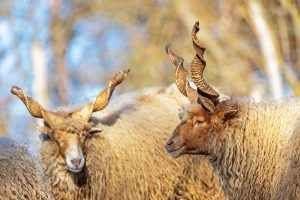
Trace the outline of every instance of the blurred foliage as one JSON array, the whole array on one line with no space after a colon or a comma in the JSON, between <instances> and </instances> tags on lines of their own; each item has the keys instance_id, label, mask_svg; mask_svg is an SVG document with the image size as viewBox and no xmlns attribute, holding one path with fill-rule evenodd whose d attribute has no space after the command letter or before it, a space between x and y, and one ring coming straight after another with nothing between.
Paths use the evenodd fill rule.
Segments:
<instances>
[{"instance_id":1,"label":"blurred foliage","mask_svg":"<svg viewBox=\"0 0 300 200\"><path fill-rule=\"evenodd\" d=\"M9 9L10 7L13 3L13 1L9 0L1 0L0 13L0 15L5 16L10 14L10 9Z\"/></svg>"},{"instance_id":2,"label":"blurred foliage","mask_svg":"<svg viewBox=\"0 0 300 200\"><path fill-rule=\"evenodd\" d=\"M46 52L52 52L47 55L48 61L49 99L57 99L56 104L63 105L84 101L78 99L85 95L86 90L99 91L99 85L104 86L111 74L120 68L130 67L132 71L124 85L120 87L120 91L157 85L167 85L174 82L174 68L167 58L164 47L168 42L172 42L172 50L185 59L185 65L188 69L194 53L190 36L191 29L196 20L200 22L200 29L199 38L207 50L205 56L207 67L205 74L207 81L218 87L226 94L241 96L250 96L255 92L262 96L270 96L266 62L258 35L255 29L253 16L249 7L250 2L254 2L259 5L268 28L272 35L272 39L276 52L274 59L280 65L280 73L283 78L284 95L300 95L299 77L300 71L300 11L300 0L201 0L177 0L169 1L165 0L123 1L99 0L47 0L48 13L49 17L49 34L44 46ZM18 3L18 0L13 1L3 0L1 4L0 15L9 17L12 21L14 9L12 5ZM27 12L25 20L36 22L40 18L34 15L35 4L33 3ZM31 34L32 41L38 40L39 31L33 30ZM21 39L15 36L14 45L16 49L22 44ZM17 57L15 69L23 70L18 64L23 58ZM0 117L7 118L7 113L2 111ZM76 54L76 62L71 59ZM26 75L25 80L30 79L30 75Z\"/></svg>"},{"instance_id":3,"label":"blurred foliage","mask_svg":"<svg viewBox=\"0 0 300 200\"><path fill-rule=\"evenodd\" d=\"M128 39L131 48L124 65L130 65L133 70L130 79L130 87L136 88L159 84L173 83L173 68L170 64L164 52L164 46L167 42L172 41L174 50L185 58L187 67L194 55L190 38L190 31L194 22L199 20L201 28L200 38L207 50L206 57L209 68L206 76L208 80L230 94L241 95L248 95L254 87L256 82L266 85L266 68L257 35L253 26L253 21L249 7L249 1L232 0L228 1L217 0L213 1L207 0L200 1L192 0L180 1L148 0L141 3L137 0L127 1L75 1L76 19L81 19L80 15L86 17L93 14L101 13L111 21L120 23L129 30ZM263 10L263 14L273 35L273 39L278 55L276 59L280 62L281 72L285 81L294 94L299 94L299 72L300 68L299 53L299 30L300 26L299 7L299 1L285 0L257 0ZM263 87L264 95L268 95L268 88ZM74 23L74 17L69 21ZM233 79L235 84L232 84Z\"/></svg>"}]
</instances>

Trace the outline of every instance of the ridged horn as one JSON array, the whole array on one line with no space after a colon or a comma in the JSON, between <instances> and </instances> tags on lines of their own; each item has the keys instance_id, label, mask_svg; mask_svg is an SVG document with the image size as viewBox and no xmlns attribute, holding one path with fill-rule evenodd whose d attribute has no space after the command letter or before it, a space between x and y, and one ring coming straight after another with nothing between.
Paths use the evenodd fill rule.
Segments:
<instances>
[{"instance_id":1,"label":"ridged horn","mask_svg":"<svg viewBox=\"0 0 300 200\"><path fill-rule=\"evenodd\" d=\"M72 118L83 119L81 120L88 121L91 117L93 112L99 111L103 109L107 106L115 88L126 79L126 77L130 70L129 69L115 73L109 82L109 86L96 96L95 100L93 102L82 107L72 113Z\"/></svg>"},{"instance_id":2,"label":"ridged horn","mask_svg":"<svg viewBox=\"0 0 300 200\"><path fill-rule=\"evenodd\" d=\"M203 57L205 50L205 48L201 46L200 42L197 37L196 35L199 30L199 22L196 22L192 30L192 34L191 35L193 43L194 48L196 52L196 55L193 60L191 64L191 78L199 90L207 95L208 95L208 97L214 101L214 100L218 98L219 94L209 85L207 83L204 79L203 76L203 72L205 68L206 64L206 62Z\"/></svg>"},{"instance_id":3,"label":"ridged horn","mask_svg":"<svg viewBox=\"0 0 300 200\"><path fill-rule=\"evenodd\" d=\"M190 102L190 103L194 104L192 103L197 103L199 94L198 95L197 90L193 89L190 85L189 81L187 81L186 84L186 88L187 96Z\"/></svg>"},{"instance_id":4,"label":"ridged horn","mask_svg":"<svg viewBox=\"0 0 300 200\"><path fill-rule=\"evenodd\" d=\"M172 52L171 47L171 43L170 43L166 45L165 49L171 61L175 66L176 67L175 72L175 82L177 87L182 94L188 98L191 103L196 103L198 95L196 90L193 89L189 84L187 79L188 73L188 72L184 67L183 65L184 59Z\"/></svg>"},{"instance_id":5,"label":"ridged horn","mask_svg":"<svg viewBox=\"0 0 300 200\"><path fill-rule=\"evenodd\" d=\"M58 124L62 122L62 117L58 115L57 114L46 110L36 101L30 97L27 96L24 90L16 86L12 86L11 89L11 93L17 96L25 105L31 115L36 118L43 118L46 123L51 127L53 128L54 127Z\"/></svg>"}]
</instances>

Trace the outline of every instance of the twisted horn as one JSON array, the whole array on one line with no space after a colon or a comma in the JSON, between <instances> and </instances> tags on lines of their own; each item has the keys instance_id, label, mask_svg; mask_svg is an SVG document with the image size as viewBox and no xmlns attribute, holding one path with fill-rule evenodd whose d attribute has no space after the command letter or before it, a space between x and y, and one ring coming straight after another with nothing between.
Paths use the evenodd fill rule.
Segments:
<instances>
[{"instance_id":1,"label":"twisted horn","mask_svg":"<svg viewBox=\"0 0 300 200\"><path fill-rule=\"evenodd\" d=\"M17 96L25 105L31 115L36 118L43 118L46 123L51 127L53 127L62 121L62 117L58 115L57 114L46 110L36 101L30 97L28 97L24 91L20 88L16 86L12 86L11 89L11 93Z\"/></svg>"},{"instance_id":2,"label":"twisted horn","mask_svg":"<svg viewBox=\"0 0 300 200\"><path fill-rule=\"evenodd\" d=\"M110 78L109 86L104 90L101 93L100 92L92 103L88 104L77 110L72 113L72 117L75 118L81 119L85 121L88 121L91 117L93 112L99 111L105 108L108 104L114 90L116 86L123 82L126 78L126 77L130 70L126 70L115 73L111 79Z\"/></svg>"},{"instance_id":3,"label":"twisted horn","mask_svg":"<svg viewBox=\"0 0 300 200\"><path fill-rule=\"evenodd\" d=\"M192 88L189 84L187 79L188 73L188 72L184 67L183 65L184 59L178 56L174 53L172 52L171 47L171 43L170 43L166 45L165 49L172 63L176 66L175 73L175 82L177 87L182 94L187 97L191 103L196 103L197 101L198 96L197 91Z\"/></svg>"},{"instance_id":4,"label":"twisted horn","mask_svg":"<svg viewBox=\"0 0 300 200\"><path fill-rule=\"evenodd\" d=\"M203 78L203 72L205 68L206 64L206 62L203 57L205 50L205 48L201 46L200 42L197 37L196 35L199 30L199 22L196 22L192 30L192 39L194 48L196 52L196 55L193 60L191 64L191 78L199 90L211 97L211 99L215 99L218 98L219 94L209 85L207 83Z\"/></svg>"}]
</instances>

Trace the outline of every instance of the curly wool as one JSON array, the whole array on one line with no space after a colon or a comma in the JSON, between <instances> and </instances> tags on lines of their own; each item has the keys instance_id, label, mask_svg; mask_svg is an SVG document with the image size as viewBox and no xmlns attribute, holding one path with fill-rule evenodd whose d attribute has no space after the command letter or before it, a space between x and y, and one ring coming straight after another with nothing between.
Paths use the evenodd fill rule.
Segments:
<instances>
[{"instance_id":1,"label":"curly wool","mask_svg":"<svg viewBox=\"0 0 300 200\"><path fill-rule=\"evenodd\" d=\"M22 146L7 138L0 138L0 200L26 200L30 199L39 200L48 200L53 199L51 195L50 188L46 183L43 178L43 174L40 166L35 162L33 157L29 154L26 146Z\"/></svg>"},{"instance_id":2,"label":"curly wool","mask_svg":"<svg viewBox=\"0 0 300 200\"><path fill-rule=\"evenodd\" d=\"M279 188L277 192L277 199L282 199L286 200L295 199L300 199L300 117L298 117L296 124L295 122L295 127L294 132L291 138L291 145L289 153L289 157L288 166L284 173L282 174L280 183Z\"/></svg>"},{"instance_id":3,"label":"curly wool","mask_svg":"<svg viewBox=\"0 0 300 200\"><path fill-rule=\"evenodd\" d=\"M176 160L169 157L164 147L164 143L170 133L179 121L176 115L180 106L185 100L175 87L174 85L167 89L155 88L128 93L115 98L105 110L95 114L91 122L104 130L96 137L91 137L87 143L86 167L82 173L75 175L67 171L63 159L59 157L58 148L54 141L46 141L42 144L41 153L41 160L52 187L56 199L116 199L129 200L134 199L138 200L151 199L155 200L160 199L225 199L218 180L208 162L198 157L183 157Z\"/></svg>"},{"instance_id":4,"label":"curly wool","mask_svg":"<svg viewBox=\"0 0 300 200\"><path fill-rule=\"evenodd\" d=\"M290 151L293 140L298 137L300 132L295 131L295 126L298 122L297 118L300 112L300 102L295 100L280 102L244 103L233 101L230 104L239 106L238 116L234 123L226 128L219 138L215 140L214 156L210 158L210 162L221 177L222 186L229 199L267 199L271 200L276 199L289 199L287 192L282 190L287 169L290 164ZM299 152L294 151L294 155L299 156ZM297 139L298 144L300 140Z\"/></svg>"}]
</instances>

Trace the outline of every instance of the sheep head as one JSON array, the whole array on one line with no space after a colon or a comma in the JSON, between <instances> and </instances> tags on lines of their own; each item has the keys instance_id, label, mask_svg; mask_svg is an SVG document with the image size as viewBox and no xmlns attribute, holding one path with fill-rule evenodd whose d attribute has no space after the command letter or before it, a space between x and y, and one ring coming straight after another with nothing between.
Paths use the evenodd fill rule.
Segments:
<instances>
[{"instance_id":1,"label":"sheep head","mask_svg":"<svg viewBox=\"0 0 300 200\"><path fill-rule=\"evenodd\" d=\"M108 104L115 87L124 81L129 71L128 69L115 74L110 80L108 87L98 94L93 102L83 106L81 108L67 112L52 112L45 109L36 101L30 97L29 98L22 89L15 86L11 87L11 93L17 96L25 105L32 116L36 118L42 118L44 121L44 127L40 127L39 130L43 133L47 134L51 139L57 142L60 156L64 159L68 170L75 173L80 172L83 168L85 164L85 140L95 133L100 131L99 128L93 127L89 124L89 121L93 112L99 111L105 108Z\"/></svg>"},{"instance_id":2,"label":"sheep head","mask_svg":"<svg viewBox=\"0 0 300 200\"><path fill-rule=\"evenodd\" d=\"M223 128L227 126L227 121L233 117L238 110L221 101L220 102L219 94L203 79L203 72L206 66L206 62L203 57L205 50L200 43L196 35L199 30L199 24L197 21L192 30L192 34L191 34L193 46L196 54L191 64L191 80L197 87L197 91L191 87L187 78L188 72L183 65L183 59L171 51L171 46L169 43L166 47L166 51L172 63L176 66L175 75L176 84L180 92L188 98L191 104L183 108L183 112L179 115L181 122L176 128L166 144L167 151L174 157L178 157L184 154L196 154L209 155L212 150L212 145L215 139L214 135L221 132Z\"/></svg>"},{"instance_id":3,"label":"sheep head","mask_svg":"<svg viewBox=\"0 0 300 200\"><path fill-rule=\"evenodd\" d=\"M221 137L223 132L230 123L230 120L233 119L237 112L236 106L229 106L222 103L215 108L213 113L208 111L202 107L196 104L188 105L184 107L179 115L181 120L180 124L176 127L171 136L168 140L166 144L166 150L170 153L172 157L176 158L184 154L198 154L208 156L212 155L213 149L215 147L217 139Z\"/></svg>"}]
</instances>

